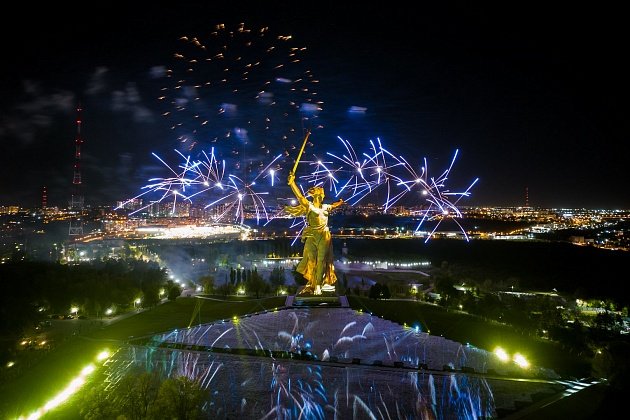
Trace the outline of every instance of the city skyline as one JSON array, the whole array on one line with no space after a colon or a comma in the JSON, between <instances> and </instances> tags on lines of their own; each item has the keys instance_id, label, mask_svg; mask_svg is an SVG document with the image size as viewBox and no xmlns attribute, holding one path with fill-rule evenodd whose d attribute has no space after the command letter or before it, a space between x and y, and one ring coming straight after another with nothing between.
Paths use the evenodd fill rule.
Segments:
<instances>
[{"instance_id":1,"label":"city skyline","mask_svg":"<svg viewBox=\"0 0 630 420\"><path fill-rule=\"evenodd\" d=\"M247 9L185 5L179 8L118 9L102 7L103 22L76 19L55 8L49 19L24 13L24 26L32 31L34 37L3 36L7 52L16 62L3 68L0 128L1 205L36 206L41 200L41 189L46 186L49 206L64 206L71 199L76 109L79 102L83 108L83 175L86 205L105 205L136 196L149 178L161 172L153 152L176 164L173 150L182 146L159 100L162 72L178 66L174 55L181 47L181 36L205 38L221 23L255 28L267 26L272 34L292 34L296 45L307 47L302 60L318 80L317 93L323 104L316 118L296 127L313 129L314 150L333 150L339 135L362 147L370 140L381 139L388 147L418 166L424 156L437 174L448 165L456 149L460 152L453 170L454 189L465 189L474 178L481 179L461 205L515 206L527 204L541 208L630 208L621 173L627 151L620 108L627 84L623 78L627 67L614 51L623 38L615 11L542 9L486 9L467 7L440 10L423 7L415 15L406 10L345 6L305 11L282 7ZM279 174L285 177L298 150L267 143L267 148L290 152ZM211 146L207 138L192 154ZM264 144L252 129L252 144ZM234 147L216 142L229 153Z\"/></svg>"}]
</instances>

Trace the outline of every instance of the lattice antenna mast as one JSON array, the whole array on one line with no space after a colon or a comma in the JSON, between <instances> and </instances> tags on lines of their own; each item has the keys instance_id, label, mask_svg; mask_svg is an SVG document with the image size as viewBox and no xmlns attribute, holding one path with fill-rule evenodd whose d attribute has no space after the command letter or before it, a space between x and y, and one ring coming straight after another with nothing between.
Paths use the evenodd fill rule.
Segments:
<instances>
[{"instance_id":1,"label":"lattice antenna mast","mask_svg":"<svg viewBox=\"0 0 630 420\"><path fill-rule=\"evenodd\" d=\"M70 205L70 211L75 213L74 217L71 218L70 222L69 235L71 239L83 235L82 214L84 204L84 200L82 188L81 169L81 147L83 140L81 132L82 120L82 109L80 104L77 109L77 133L75 141L75 154L73 174L73 182L72 195Z\"/></svg>"},{"instance_id":2,"label":"lattice antenna mast","mask_svg":"<svg viewBox=\"0 0 630 420\"><path fill-rule=\"evenodd\" d=\"M44 212L47 208L47 187L45 186L44 185L42 191L41 203L41 207Z\"/></svg>"},{"instance_id":3,"label":"lattice antenna mast","mask_svg":"<svg viewBox=\"0 0 630 420\"><path fill-rule=\"evenodd\" d=\"M525 187L525 207L529 207L529 198L528 187Z\"/></svg>"}]
</instances>

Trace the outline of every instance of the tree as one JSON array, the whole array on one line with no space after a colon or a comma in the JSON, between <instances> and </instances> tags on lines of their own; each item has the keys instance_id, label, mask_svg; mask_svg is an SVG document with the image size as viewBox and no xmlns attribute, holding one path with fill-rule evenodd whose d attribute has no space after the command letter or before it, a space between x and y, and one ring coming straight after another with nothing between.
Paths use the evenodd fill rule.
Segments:
<instances>
[{"instance_id":1,"label":"tree","mask_svg":"<svg viewBox=\"0 0 630 420\"><path fill-rule=\"evenodd\" d=\"M158 304L160 299L159 294L160 289L164 283L165 278L165 274L159 271L154 271L152 272L148 272L144 277L141 284L141 288L143 296L143 305L146 307L150 307L154 306Z\"/></svg>"},{"instance_id":2,"label":"tree","mask_svg":"<svg viewBox=\"0 0 630 420\"><path fill-rule=\"evenodd\" d=\"M155 372L147 372L139 368L132 368L124 374L115 387L105 390L106 384L96 383L86 391L80 404L80 411L82 418L93 420L108 419L131 420L154 419L193 419L202 418L202 405L204 401L205 394L197 382L184 377L162 380L159 374Z\"/></svg>"},{"instance_id":3,"label":"tree","mask_svg":"<svg viewBox=\"0 0 630 420\"><path fill-rule=\"evenodd\" d=\"M270 282L272 286L277 287L275 288L285 285L284 268L280 267L274 267L270 274L269 279Z\"/></svg>"},{"instance_id":4,"label":"tree","mask_svg":"<svg viewBox=\"0 0 630 420\"><path fill-rule=\"evenodd\" d=\"M232 285L228 283L223 283L225 284L220 285L217 290L218 293L223 296L228 296L232 291Z\"/></svg>"},{"instance_id":5,"label":"tree","mask_svg":"<svg viewBox=\"0 0 630 420\"><path fill-rule=\"evenodd\" d=\"M145 372L137 370L129 373L122 379L116 393L121 403L121 410L129 419L142 419L147 418L149 408L156 400L161 381L159 376L154 372Z\"/></svg>"},{"instance_id":6,"label":"tree","mask_svg":"<svg viewBox=\"0 0 630 420\"><path fill-rule=\"evenodd\" d=\"M170 378L164 381L160 386L156 400L150 407L148 415L149 418L157 418L185 420L203 418L202 405L204 403L205 391L200 387L199 383L184 376L174 378Z\"/></svg>"},{"instance_id":7,"label":"tree","mask_svg":"<svg viewBox=\"0 0 630 420\"><path fill-rule=\"evenodd\" d=\"M499 298L495 294L491 293L487 293L483 295L478 306L478 314L485 317L490 319L499 320L504 309Z\"/></svg>"},{"instance_id":8,"label":"tree","mask_svg":"<svg viewBox=\"0 0 630 420\"><path fill-rule=\"evenodd\" d=\"M116 419L121 414L119 404L117 404L112 396L104 391L103 386L96 386L87 388L81 403L80 413L83 419L89 420Z\"/></svg>"},{"instance_id":9,"label":"tree","mask_svg":"<svg viewBox=\"0 0 630 420\"><path fill-rule=\"evenodd\" d=\"M176 300L176 298L180 296L182 291L180 286L176 284L172 284L168 289L168 299L172 301Z\"/></svg>"},{"instance_id":10,"label":"tree","mask_svg":"<svg viewBox=\"0 0 630 420\"><path fill-rule=\"evenodd\" d=\"M630 351L630 343L622 341L611 341L605 347L598 350L595 355L593 360L592 367L593 375L597 377L603 377L608 379L608 382L613 389L624 392L630 387L630 362L627 356Z\"/></svg>"},{"instance_id":11,"label":"tree","mask_svg":"<svg viewBox=\"0 0 630 420\"><path fill-rule=\"evenodd\" d=\"M387 285L383 285L379 283L376 283L370 287L368 295L370 299L389 299L391 296L389 289Z\"/></svg>"},{"instance_id":12,"label":"tree","mask_svg":"<svg viewBox=\"0 0 630 420\"><path fill-rule=\"evenodd\" d=\"M381 298L385 299L389 299L391 296L390 290L386 284L384 284L383 286L382 284L381 294Z\"/></svg>"},{"instance_id":13,"label":"tree","mask_svg":"<svg viewBox=\"0 0 630 420\"><path fill-rule=\"evenodd\" d=\"M435 291L441 295L441 302L444 306L448 306L450 300L457 297L458 293L457 289L454 288L455 280L451 274L447 263L443 261L442 268L437 271L434 276L434 283Z\"/></svg>"},{"instance_id":14,"label":"tree","mask_svg":"<svg viewBox=\"0 0 630 420\"><path fill-rule=\"evenodd\" d=\"M212 293L214 289L214 285L215 281L213 276L211 275L205 275L207 276L202 276L199 280L203 288L203 292L206 294L210 294Z\"/></svg>"},{"instance_id":15,"label":"tree","mask_svg":"<svg viewBox=\"0 0 630 420\"><path fill-rule=\"evenodd\" d=\"M621 316L612 312L606 311L596 315L595 320L595 326L597 329L604 330L612 331L616 333L620 332L622 321Z\"/></svg>"},{"instance_id":16,"label":"tree","mask_svg":"<svg viewBox=\"0 0 630 420\"><path fill-rule=\"evenodd\" d=\"M375 283L370 287L368 297L371 299L377 299L381 298L382 291L382 287L380 283Z\"/></svg>"},{"instance_id":17,"label":"tree","mask_svg":"<svg viewBox=\"0 0 630 420\"><path fill-rule=\"evenodd\" d=\"M254 293L257 299L260 297L260 293L265 289L266 283L260 275L256 272L254 272L249 282L248 287L249 290Z\"/></svg>"}]
</instances>

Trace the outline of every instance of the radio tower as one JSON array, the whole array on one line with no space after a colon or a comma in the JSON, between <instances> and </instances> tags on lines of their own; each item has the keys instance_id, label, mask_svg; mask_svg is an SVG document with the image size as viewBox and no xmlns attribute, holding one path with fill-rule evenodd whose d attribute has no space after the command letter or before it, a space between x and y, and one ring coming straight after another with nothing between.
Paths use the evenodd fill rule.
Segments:
<instances>
[{"instance_id":1,"label":"radio tower","mask_svg":"<svg viewBox=\"0 0 630 420\"><path fill-rule=\"evenodd\" d=\"M47 188L45 185L42 190L41 205L42 210L45 211L47 208Z\"/></svg>"},{"instance_id":2,"label":"radio tower","mask_svg":"<svg viewBox=\"0 0 630 420\"><path fill-rule=\"evenodd\" d=\"M528 187L525 187L525 207L529 207L529 200L528 191Z\"/></svg>"},{"instance_id":3,"label":"radio tower","mask_svg":"<svg viewBox=\"0 0 630 420\"><path fill-rule=\"evenodd\" d=\"M77 135L75 141L75 154L73 176L73 182L72 194L70 204L70 212L74 213L70 220L69 237L71 241L83 235L82 214L84 203L84 198L82 193L81 164L80 166L81 156L81 145L83 141L81 134L81 123L82 125L81 113L82 109L80 105L77 108Z\"/></svg>"}]
</instances>

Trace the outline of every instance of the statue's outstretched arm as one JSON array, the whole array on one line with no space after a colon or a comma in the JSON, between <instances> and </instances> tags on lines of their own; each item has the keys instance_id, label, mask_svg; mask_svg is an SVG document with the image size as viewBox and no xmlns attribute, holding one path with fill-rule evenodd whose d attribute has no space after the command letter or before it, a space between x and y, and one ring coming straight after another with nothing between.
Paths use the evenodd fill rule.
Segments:
<instances>
[{"instance_id":1,"label":"statue's outstretched arm","mask_svg":"<svg viewBox=\"0 0 630 420\"><path fill-rule=\"evenodd\" d=\"M330 205L331 210L332 210L340 206L345 204L345 201L343 199L339 199L339 200L335 202Z\"/></svg>"},{"instance_id":2,"label":"statue's outstretched arm","mask_svg":"<svg viewBox=\"0 0 630 420\"><path fill-rule=\"evenodd\" d=\"M289 172L288 180L288 184L296 197L299 203L304 206L308 207L309 203L309 201L304 196L295 182L295 175L293 171Z\"/></svg>"}]
</instances>

